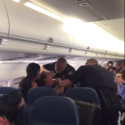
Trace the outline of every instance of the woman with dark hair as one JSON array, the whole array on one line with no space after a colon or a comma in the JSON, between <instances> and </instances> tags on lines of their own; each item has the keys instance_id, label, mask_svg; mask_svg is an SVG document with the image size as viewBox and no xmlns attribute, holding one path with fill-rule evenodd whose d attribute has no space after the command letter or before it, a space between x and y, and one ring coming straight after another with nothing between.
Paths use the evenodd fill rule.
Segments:
<instances>
[{"instance_id":1,"label":"woman with dark hair","mask_svg":"<svg viewBox=\"0 0 125 125\"><path fill-rule=\"evenodd\" d=\"M7 103L4 97L2 97L4 96L0 97L0 125L15 125L17 117L17 113L15 109Z\"/></svg>"},{"instance_id":2,"label":"woman with dark hair","mask_svg":"<svg viewBox=\"0 0 125 125\"><path fill-rule=\"evenodd\" d=\"M20 91L16 90L11 92L10 93L5 95L1 97L2 101L2 104L3 102L5 106L6 105L10 107L10 108L14 111L12 112L16 114L14 119L13 123L15 123L15 125L27 125L28 121L28 115L27 108L25 104L25 102L22 96L22 93ZM12 115L14 114L9 114Z\"/></svg>"},{"instance_id":3,"label":"woman with dark hair","mask_svg":"<svg viewBox=\"0 0 125 125\"><path fill-rule=\"evenodd\" d=\"M34 63L31 63L27 66L26 70L27 76L20 82L19 86L21 89L25 102L27 101L27 95L28 91L32 88L37 87L37 83L35 81L40 78L40 66L38 64Z\"/></svg>"},{"instance_id":4,"label":"woman with dark hair","mask_svg":"<svg viewBox=\"0 0 125 125\"><path fill-rule=\"evenodd\" d=\"M23 98L22 93L18 90L14 90L16 91L13 91L8 94L3 96L3 97L9 105L16 109L17 110L19 110L25 103L24 99Z\"/></svg>"}]
</instances>

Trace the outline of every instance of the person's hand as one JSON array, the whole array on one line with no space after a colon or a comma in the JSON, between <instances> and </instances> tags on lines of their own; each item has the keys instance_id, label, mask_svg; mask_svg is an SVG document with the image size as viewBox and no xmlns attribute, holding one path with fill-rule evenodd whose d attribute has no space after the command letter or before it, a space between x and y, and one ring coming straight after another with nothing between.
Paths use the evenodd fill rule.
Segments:
<instances>
[{"instance_id":1,"label":"person's hand","mask_svg":"<svg viewBox=\"0 0 125 125\"><path fill-rule=\"evenodd\" d=\"M55 86L55 88L57 95L60 95L64 94L64 87L61 87Z\"/></svg>"},{"instance_id":2,"label":"person's hand","mask_svg":"<svg viewBox=\"0 0 125 125\"><path fill-rule=\"evenodd\" d=\"M50 73L53 78L55 74L53 71L49 71L49 73Z\"/></svg>"},{"instance_id":3,"label":"person's hand","mask_svg":"<svg viewBox=\"0 0 125 125\"><path fill-rule=\"evenodd\" d=\"M60 78L56 78L54 81L55 86L56 85L60 82L61 82L61 79Z\"/></svg>"}]
</instances>

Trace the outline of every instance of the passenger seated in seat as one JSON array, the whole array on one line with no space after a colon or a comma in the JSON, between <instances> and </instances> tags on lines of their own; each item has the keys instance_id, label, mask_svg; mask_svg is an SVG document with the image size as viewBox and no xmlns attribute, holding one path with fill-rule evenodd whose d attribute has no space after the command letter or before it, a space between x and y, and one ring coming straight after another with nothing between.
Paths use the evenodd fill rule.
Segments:
<instances>
[{"instance_id":1,"label":"passenger seated in seat","mask_svg":"<svg viewBox=\"0 0 125 125\"><path fill-rule=\"evenodd\" d=\"M110 67L109 70L111 73L113 77L114 78L115 78L115 74L116 68L114 67Z\"/></svg>"},{"instance_id":2,"label":"passenger seated in seat","mask_svg":"<svg viewBox=\"0 0 125 125\"><path fill-rule=\"evenodd\" d=\"M124 106L125 104L125 84L123 83L125 78L124 79L125 76L121 73L120 72L116 74L115 80L118 86L118 94L122 96L122 102Z\"/></svg>"},{"instance_id":3,"label":"passenger seated in seat","mask_svg":"<svg viewBox=\"0 0 125 125\"><path fill-rule=\"evenodd\" d=\"M6 95L5 96L5 97L8 101L10 106L11 106L17 109L18 111L25 103L25 102L20 91L16 90L17 91L13 91Z\"/></svg>"},{"instance_id":4,"label":"passenger seated in seat","mask_svg":"<svg viewBox=\"0 0 125 125\"><path fill-rule=\"evenodd\" d=\"M107 64L107 68L109 71L110 67L113 67L113 62L111 61L110 60Z\"/></svg>"},{"instance_id":5,"label":"passenger seated in seat","mask_svg":"<svg viewBox=\"0 0 125 125\"><path fill-rule=\"evenodd\" d=\"M19 86L21 89L25 102L26 102L27 98L27 94L30 89L34 87L37 87L37 83L35 81L40 78L40 66L38 64L34 63L30 63L27 67L26 70L27 76L20 82Z\"/></svg>"},{"instance_id":6,"label":"passenger seated in seat","mask_svg":"<svg viewBox=\"0 0 125 125\"><path fill-rule=\"evenodd\" d=\"M27 109L25 103L25 102L20 91L13 91L3 97L5 98L5 99L11 107L17 111L17 118L16 125L27 125L28 120L28 116Z\"/></svg>"},{"instance_id":7,"label":"passenger seated in seat","mask_svg":"<svg viewBox=\"0 0 125 125\"><path fill-rule=\"evenodd\" d=\"M0 125L15 125L15 124L17 117L16 118L17 114L16 110L14 110L14 108L8 104L4 98L5 97L0 97Z\"/></svg>"},{"instance_id":8,"label":"passenger seated in seat","mask_svg":"<svg viewBox=\"0 0 125 125\"><path fill-rule=\"evenodd\" d=\"M56 91L58 95L62 95L64 93L64 89L65 88L61 87L54 86L56 82L62 81L60 80L62 79L58 78L54 80L53 81L53 77L51 73L46 72L42 72L41 75L40 79L36 81L39 87L46 87L44 86L49 87L55 87Z\"/></svg>"}]
</instances>

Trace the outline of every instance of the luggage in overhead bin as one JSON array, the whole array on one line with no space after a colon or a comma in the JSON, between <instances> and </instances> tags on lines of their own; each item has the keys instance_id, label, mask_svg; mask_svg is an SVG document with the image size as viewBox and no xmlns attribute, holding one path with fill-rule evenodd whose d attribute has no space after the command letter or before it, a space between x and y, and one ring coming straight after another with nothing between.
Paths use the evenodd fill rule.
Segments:
<instances>
[{"instance_id":1,"label":"luggage in overhead bin","mask_svg":"<svg viewBox=\"0 0 125 125\"><path fill-rule=\"evenodd\" d=\"M94 103L83 101L78 101L74 100L77 106L79 113L80 121L80 125L100 125L100 116L101 110L100 106L99 106Z\"/></svg>"}]
</instances>

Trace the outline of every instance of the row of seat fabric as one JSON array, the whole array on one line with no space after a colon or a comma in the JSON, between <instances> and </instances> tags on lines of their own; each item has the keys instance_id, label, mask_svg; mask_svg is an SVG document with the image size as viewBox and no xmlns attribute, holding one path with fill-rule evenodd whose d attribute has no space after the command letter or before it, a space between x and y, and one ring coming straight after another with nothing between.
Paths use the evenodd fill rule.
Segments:
<instances>
[{"instance_id":1,"label":"row of seat fabric","mask_svg":"<svg viewBox=\"0 0 125 125\"><path fill-rule=\"evenodd\" d=\"M27 121L26 110L28 110L28 124L31 125L41 124L48 125L54 125L58 124L63 125L80 125L79 122L79 116L76 104L75 103L73 100L86 100L92 102L93 102L98 105L99 105L99 101L97 93L92 89L88 88L72 88L66 91L65 96L67 97L58 97L54 89L45 87L41 87L43 88L33 88L28 92L27 101L27 106L28 107L24 106L21 108L26 111L22 112L24 114L25 114L23 122L23 125L27 125ZM2 90L3 88L0 89L0 94L7 94L7 90L9 94L9 92L15 90L15 88L7 88L7 87ZM22 121L21 119L18 120ZM5 91L6 89L6 93ZM68 97L70 98L67 98ZM73 99L70 99L71 98Z\"/></svg>"},{"instance_id":2,"label":"row of seat fabric","mask_svg":"<svg viewBox=\"0 0 125 125\"><path fill-rule=\"evenodd\" d=\"M72 88L67 90L65 94L65 96L71 98L75 100L81 100L90 101L95 103L99 105L99 99L97 93L96 94L95 90L88 88L83 87L85 88L78 87L80 88ZM34 102L39 98L43 96L57 96L57 95L54 89L53 88L45 87L39 87L37 88L32 88L28 93L27 100L27 104L29 105L33 105ZM19 88L7 87L3 87L1 88L0 89L0 94L8 94L10 92L15 90L19 90Z\"/></svg>"}]
</instances>

